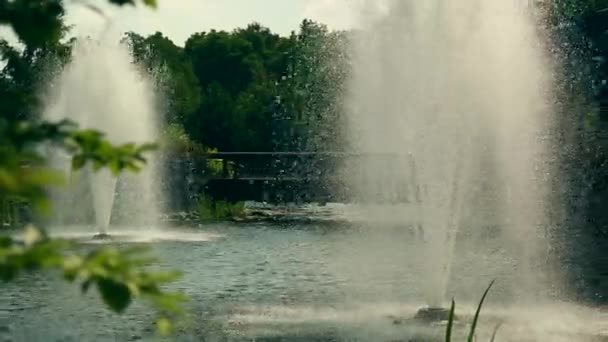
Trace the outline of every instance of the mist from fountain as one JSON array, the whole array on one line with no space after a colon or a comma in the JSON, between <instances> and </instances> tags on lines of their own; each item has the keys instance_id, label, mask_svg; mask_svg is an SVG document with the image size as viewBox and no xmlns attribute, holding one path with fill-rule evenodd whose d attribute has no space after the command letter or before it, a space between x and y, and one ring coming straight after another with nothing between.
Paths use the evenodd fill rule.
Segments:
<instances>
[{"instance_id":1,"label":"mist from fountain","mask_svg":"<svg viewBox=\"0 0 608 342\"><path fill-rule=\"evenodd\" d=\"M418 198L416 217L411 216L411 210L403 210L402 222L416 221L423 232L421 253L416 263L424 265L420 280L426 290L426 303L432 306L445 306L452 276L450 270L455 258L465 251L457 246L462 239L480 243L479 237L494 229L501 240L502 249L513 259L513 275L493 275L480 268L474 272L481 279L497 276L509 279L514 297L536 298L543 288L544 269L537 264L544 262L544 230L549 222L546 213L549 198L544 177L550 172L546 134L551 129L550 106L546 89L551 85L549 64L543 53L542 42L536 29L532 12L514 2L501 0L425 1L389 0L378 6L378 1L366 1L359 19L360 29L353 36L353 72L348 97L346 130L354 149L361 153L402 155L401 162L386 170L385 165L370 158L360 158L359 172L377 180L373 183L360 181L360 177L353 176L350 186L360 198L407 188ZM476 287L470 298L478 296L480 291Z\"/></svg>"},{"instance_id":2,"label":"mist from fountain","mask_svg":"<svg viewBox=\"0 0 608 342\"><path fill-rule=\"evenodd\" d=\"M51 120L68 119L77 123L84 129L92 129L103 132L111 143L116 144L153 142L158 140L157 117L158 104L153 83L134 63L128 47L109 36L96 40L82 39L77 42L73 50L72 58L57 79L51 82L47 104L44 113L45 118ZM148 154L148 164L136 175L124 173L118 178L108 170L93 171L89 166L71 177L75 182L86 183L68 187L67 193L62 194L63 202L54 204L59 212L75 211L86 212L88 206L93 206L95 224L100 233L106 233L112 222L118 221L120 225L139 226L154 226L159 212L159 197L158 184L159 160L152 154ZM70 170L70 159L58 157L53 160L53 164L64 170ZM63 225L67 222L56 222Z\"/></svg>"}]
</instances>

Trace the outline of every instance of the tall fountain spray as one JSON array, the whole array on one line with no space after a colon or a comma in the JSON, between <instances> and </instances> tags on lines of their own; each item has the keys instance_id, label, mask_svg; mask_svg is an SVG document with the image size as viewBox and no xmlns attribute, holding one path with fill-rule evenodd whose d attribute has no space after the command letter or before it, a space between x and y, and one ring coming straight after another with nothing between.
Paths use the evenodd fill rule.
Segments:
<instances>
[{"instance_id":1,"label":"tall fountain spray","mask_svg":"<svg viewBox=\"0 0 608 342\"><path fill-rule=\"evenodd\" d=\"M387 0L382 11L370 11L370 6L378 6L377 1L368 1L360 23L363 28L354 34L354 63L347 110L348 118L347 131L354 148L362 153L403 155L402 167L383 173L383 164L364 158L359 168L371 176L382 173L381 182L368 186L354 179L351 185L362 197L378 191L390 191L399 182L416 180L414 186L420 197L416 217L412 218L412 211L404 211L403 220L418 220L423 232L424 250L417 261L425 265L423 278L427 304L437 306L445 304L452 261L460 251L455 247L461 235L471 237L490 226L498 227L502 246L514 259L514 295L530 294L532 298L541 284L535 264L542 259L543 230L547 223L546 213L547 191L543 177L549 172L546 137L550 125L547 93L550 75L531 12L515 1L493 0L431 0L423 1ZM479 269L479 278L489 276Z\"/></svg>"},{"instance_id":2,"label":"tall fountain spray","mask_svg":"<svg viewBox=\"0 0 608 342\"><path fill-rule=\"evenodd\" d=\"M45 113L46 118L52 120L69 119L79 124L81 128L98 130L104 133L113 144L154 142L158 139L157 124L157 106L153 84L134 63L127 46L109 38L97 41L89 40L80 40L74 48L71 61L56 80L52 82L49 99ZM158 182L154 180L160 165L153 155L148 155L148 165L137 175L122 175L118 180L108 169L95 172L88 167L77 179L84 180L89 186L71 187L74 191L61 197L69 199L59 210L84 210L87 205L84 194L89 191L95 215L95 223L100 233L105 234L113 218L120 217L120 222L131 226L154 225L154 219L158 214ZM68 169L70 160L63 158L54 162ZM120 195L119 202L115 203L116 195Z\"/></svg>"}]
</instances>

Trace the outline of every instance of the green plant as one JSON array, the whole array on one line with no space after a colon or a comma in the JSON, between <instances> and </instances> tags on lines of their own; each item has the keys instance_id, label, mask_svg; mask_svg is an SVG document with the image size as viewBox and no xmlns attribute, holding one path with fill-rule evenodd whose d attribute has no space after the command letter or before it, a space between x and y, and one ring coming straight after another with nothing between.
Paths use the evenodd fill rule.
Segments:
<instances>
[{"instance_id":1,"label":"green plant","mask_svg":"<svg viewBox=\"0 0 608 342\"><path fill-rule=\"evenodd\" d=\"M244 210L244 203L240 202L235 203L231 203L226 201L218 201L215 203L216 207L216 219L227 219L236 217L241 216Z\"/></svg>"},{"instance_id":2,"label":"green plant","mask_svg":"<svg viewBox=\"0 0 608 342\"><path fill-rule=\"evenodd\" d=\"M495 327L493 331L492 336L490 342L494 342L496 338L498 331L502 324L503 323L498 323Z\"/></svg>"},{"instance_id":3,"label":"green plant","mask_svg":"<svg viewBox=\"0 0 608 342\"><path fill-rule=\"evenodd\" d=\"M223 200L214 200L208 196L204 196L197 201L198 210L201 220L207 221L218 220L224 220L237 217L242 216L244 212L244 203L242 202L231 203Z\"/></svg>"},{"instance_id":4,"label":"green plant","mask_svg":"<svg viewBox=\"0 0 608 342\"><path fill-rule=\"evenodd\" d=\"M218 149L213 149L207 148L201 144L192 140L185 131L182 125L176 124L169 124L163 131L161 139L161 146L169 152L173 154L182 155L189 153L194 156L200 156L212 153L216 153Z\"/></svg>"},{"instance_id":5,"label":"green plant","mask_svg":"<svg viewBox=\"0 0 608 342\"><path fill-rule=\"evenodd\" d=\"M493 285L495 281L496 280L492 280L487 288L484 293L479 303L472 323L468 338L468 342L473 342L477 325L477 324L482 306L489 291Z\"/></svg>"},{"instance_id":6,"label":"green plant","mask_svg":"<svg viewBox=\"0 0 608 342\"><path fill-rule=\"evenodd\" d=\"M209 197L207 196L203 196L197 200L197 207L199 215L201 220L206 221L212 220L215 219L215 209L213 200Z\"/></svg>"},{"instance_id":7,"label":"green plant","mask_svg":"<svg viewBox=\"0 0 608 342\"><path fill-rule=\"evenodd\" d=\"M135 298L147 299L158 308L161 314L156 324L161 334L169 332L171 325L167 317L181 312L179 303L185 299L181 294L163 292L160 287L180 275L175 272L148 272L145 267L156 260L144 254L142 249L122 250L110 248L98 248L84 255L79 255L75 246L65 241L49 238L43 230L29 226L24 232L22 240L6 236L0 238L0 280L11 281L22 272L52 269L59 269L67 281L80 283L84 293L94 284L105 303L112 310L119 313L125 310ZM62 175L45 166L46 159L40 146L51 144L70 153L73 158L72 168L79 169L90 163L95 170L106 167L116 174L124 170L139 171L146 161L143 154L153 149L154 145L141 145L127 144L120 146L112 146L100 132L78 130L76 125L67 121L56 123L43 122L9 121L0 119L0 198L17 201L28 201L42 214L50 209L46 193L48 187L62 183Z\"/></svg>"},{"instance_id":8,"label":"green plant","mask_svg":"<svg viewBox=\"0 0 608 342\"><path fill-rule=\"evenodd\" d=\"M455 302L453 298L451 304L451 305L448 322L446 330L446 334L445 338L446 342L450 342L451 341L453 325L455 317Z\"/></svg>"},{"instance_id":9,"label":"green plant","mask_svg":"<svg viewBox=\"0 0 608 342\"><path fill-rule=\"evenodd\" d=\"M476 310L476 312L470 328L469 333L467 340L469 342L473 342L475 338L475 333L477 326L477 324L482 307L486 297L489 292L495 281L496 280L492 280L482 296ZM446 330L445 338L446 342L450 342L452 338L453 330L453 325L455 318L455 302L453 299L452 302ZM495 337L500 325L495 328L491 341L494 341Z\"/></svg>"},{"instance_id":10,"label":"green plant","mask_svg":"<svg viewBox=\"0 0 608 342\"><path fill-rule=\"evenodd\" d=\"M129 306L134 299L143 298L154 304L161 313L156 323L159 333L168 334L171 328L171 323L167 317L184 313L180 305L187 298L179 293L167 293L162 291L161 286L178 278L179 272L149 272L144 268L157 261L146 254L147 250L140 248L133 248L121 250L113 248L99 248L83 255L78 254L76 246L67 241L50 238L41 230L28 226L20 240L5 236L0 239L0 279L5 282L12 280L24 271L59 270L66 281L79 283L83 293L87 292L92 285L98 290L104 303L113 311L121 313Z\"/></svg>"},{"instance_id":11,"label":"green plant","mask_svg":"<svg viewBox=\"0 0 608 342\"><path fill-rule=\"evenodd\" d=\"M233 218L236 217L240 217L244 215L245 213L245 203L243 202L238 202L231 205L231 215Z\"/></svg>"}]
</instances>

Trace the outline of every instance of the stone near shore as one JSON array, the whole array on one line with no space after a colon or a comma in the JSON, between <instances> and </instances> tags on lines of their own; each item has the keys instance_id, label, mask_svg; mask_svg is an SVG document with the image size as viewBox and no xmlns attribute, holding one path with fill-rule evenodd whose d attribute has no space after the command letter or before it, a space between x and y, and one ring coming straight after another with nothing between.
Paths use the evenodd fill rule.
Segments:
<instances>
[{"instance_id":1,"label":"stone near shore","mask_svg":"<svg viewBox=\"0 0 608 342\"><path fill-rule=\"evenodd\" d=\"M448 321L450 314L450 310L446 308L440 308L428 307L419 309L414 317L415 320L432 323L435 322ZM455 315L454 320L458 319Z\"/></svg>"},{"instance_id":2,"label":"stone near shore","mask_svg":"<svg viewBox=\"0 0 608 342\"><path fill-rule=\"evenodd\" d=\"M108 240L112 238L110 234L104 233L97 233L92 237L94 241L95 240Z\"/></svg>"}]
</instances>

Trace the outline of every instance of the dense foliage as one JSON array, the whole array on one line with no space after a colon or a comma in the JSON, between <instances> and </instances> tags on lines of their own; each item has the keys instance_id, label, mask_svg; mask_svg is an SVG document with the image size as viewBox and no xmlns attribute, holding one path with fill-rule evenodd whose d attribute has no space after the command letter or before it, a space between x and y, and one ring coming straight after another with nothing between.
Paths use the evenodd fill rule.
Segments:
<instances>
[{"instance_id":1,"label":"dense foliage","mask_svg":"<svg viewBox=\"0 0 608 342\"><path fill-rule=\"evenodd\" d=\"M309 21L303 21L299 34L294 32L290 37L282 37L256 23L230 32L212 30L193 34L185 43L185 48L177 46L160 32L145 37L129 31L124 40L132 47L136 60L159 74L157 78L168 99L167 122L181 124L193 141L224 151L262 151L307 149L313 147L303 142L311 135L310 130L314 128L316 134L320 129L320 123L334 124L340 116L337 99L347 73L344 53L345 35L339 32L330 32L325 26Z\"/></svg>"},{"instance_id":2,"label":"dense foliage","mask_svg":"<svg viewBox=\"0 0 608 342\"><path fill-rule=\"evenodd\" d=\"M580 287L578 294L581 298L604 302L608 300L608 289L601 279L605 280L608 244L608 217L604 206L608 198L608 138L608 0L557 0L548 3L549 13L548 29L554 42L553 47L558 64L564 69L557 77L556 113L561 132L556 143L563 167L560 188L566 185L571 188L562 196L562 202L567 204L567 215L559 237L563 244L560 248L564 264L577 265L568 269L573 283Z\"/></svg>"}]
</instances>

